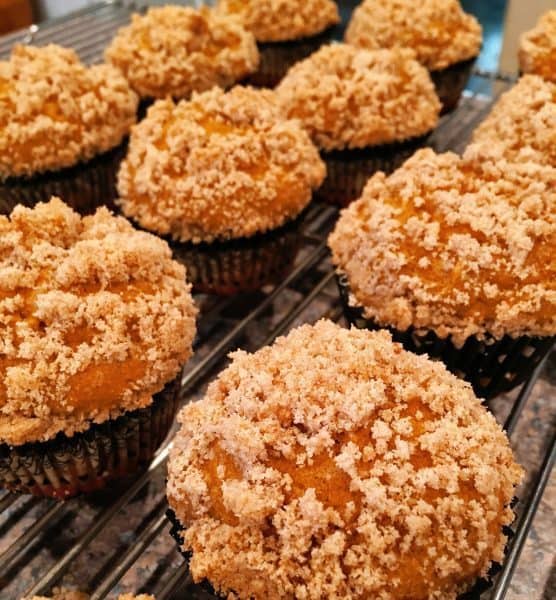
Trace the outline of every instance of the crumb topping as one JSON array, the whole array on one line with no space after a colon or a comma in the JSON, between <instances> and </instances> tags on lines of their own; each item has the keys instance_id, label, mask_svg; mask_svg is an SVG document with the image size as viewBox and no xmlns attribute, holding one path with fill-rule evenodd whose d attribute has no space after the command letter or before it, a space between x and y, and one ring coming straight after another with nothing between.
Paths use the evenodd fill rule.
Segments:
<instances>
[{"instance_id":1,"label":"crumb topping","mask_svg":"<svg viewBox=\"0 0 556 600\"><path fill-rule=\"evenodd\" d=\"M91 216L82 218L56 197L49 202L37 204L33 209L16 206L10 217L0 216L0 442L18 445L30 441L45 441L62 431L68 435L87 429L92 422L101 422L152 403L152 396L174 378L191 353L196 313L183 267L172 259L167 243L147 233L136 231L123 217L114 217L104 206Z\"/></svg>"},{"instance_id":2,"label":"crumb topping","mask_svg":"<svg viewBox=\"0 0 556 600\"><path fill-rule=\"evenodd\" d=\"M135 122L138 99L120 72L112 66L104 64L87 67L82 64L73 50L54 45L39 48L16 44L8 61L0 61L0 180L13 176L31 175L35 173L67 167L89 159L118 145Z\"/></svg>"},{"instance_id":3,"label":"crumb topping","mask_svg":"<svg viewBox=\"0 0 556 600\"><path fill-rule=\"evenodd\" d=\"M238 17L246 28L253 33L256 39L261 42L273 42L293 40L315 35L340 21L337 5L333 0L218 0L217 11L227 15Z\"/></svg>"},{"instance_id":4,"label":"crumb topping","mask_svg":"<svg viewBox=\"0 0 556 600\"><path fill-rule=\"evenodd\" d=\"M556 82L556 10L550 10L541 16L535 28L523 34L520 39L519 60L521 71L525 73L533 73L551 81Z\"/></svg>"},{"instance_id":5,"label":"crumb topping","mask_svg":"<svg viewBox=\"0 0 556 600\"><path fill-rule=\"evenodd\" d=\"M357 47L369 49L404 47L414 49L418 60L430 70L440 70L479 55L482 42L482 28L475 17L464 12L458 0L421 0L417 7L413 0L364 0L354 11L346 30L345 41Z\"/></svg>"},{"instance_id":6,"label":"crumb topping","mask_svg":"<svg viewBox=\"0 0 556 600\"><path fill-rule=\"evenodd\" d=\"M308 58L292 66L276 89L278 95L289 117L300 119L316 144L326 150L372 146L410 139L427 133L437 125L440 104L428 73L415 59L412 51L404 49L365 51L343 44L334 44L323 47Z\"/></svg>"},{"instance_id":7,"label":"crumb topping","mask_svg":"<svg viewBox=\"0 0 556 600\"><path fill-rule=\"evenodd\" d=\"M120 29L105 52L106 60L121 69L134 89L143 97L162 98L169 96L176 98L189 97L193 91L204 91L215 86L228 87L256 70L259 62L259 56L254 35L245 30L237 20L220 15L208 7L202 7L197 10L190 7L166 6L149 9L145 15L133 14L131 24Z\"/></svg>"},{"instance_id":8,"label":"crumb topping","mask_svg":"<svg viewBox=\"0 0 556 600\"><path fill-rule=\"evenodd\" d=\"M325 167L309 137L297 121L285 120L272 91L237 86L227 93L217 88L176 104L169 99L157 101L148 111L147 117L132 130L127 158L122 163L118 178L118 189L123 212L146 228L182 241L200 242L249 236L275 228L298 215L310 201L312 190L320 185L325 175Z\"/></svg>"},{"instance_id":9,"label":"crumb topping","mask_svg":"<svg viewBox=\"0 0 556 600\"><path fill-rule=\"evenodd\" d=\"M466 384L447 372L442 364L405 351L384 331L346 330L325 319L312 326L306 324L252 355L240 350L232 354L232 362L209 387L203 400L186 406L180 413L181 428L171 451L167 492L170 504L184 528L184 549L193 551L190 567L195 581L207 578L219 593L230 592L228 598L301 598L454 599L488 569L490 561L502 559L505 537L501 529L514 519L509 504L522 473L515 461L504 432Z\"/></svg>"},{"instance_id":10,"label":"crumb topping","mask_svg":"<svg viewBox=\"0 0 556 600\"><path fill-rule=\"evenodd\" d=\"M481 337L486 333L495 336L556 335L556 169L531 162L510 162L503 158L503 150L492 141L469 146L463 158L452 153L436 154L430 149L420 150L389 177L380 171L369 180L360 199L343 212L329 240L333 261L339 271L347 275L354 305L363 306L367 317L404 331L411 326L425 331L432 329L441 339L450 336L455 345L461 346L470 335Z\"/></svg>"},{"instance_id":11,"label":"crumb topping","mask_svg":"<svg viewBox=\"0 0 556 600\"><path fill-rule=\"evenodd\" d=\"M549 82L536 75L525 75L507 92L503 94L490 113L473 134L473 140L487 142L494 139L504 148L504 155L509 159L517 160L526 159L556 167L556 83Z\"/></svg>"}]
</instances>

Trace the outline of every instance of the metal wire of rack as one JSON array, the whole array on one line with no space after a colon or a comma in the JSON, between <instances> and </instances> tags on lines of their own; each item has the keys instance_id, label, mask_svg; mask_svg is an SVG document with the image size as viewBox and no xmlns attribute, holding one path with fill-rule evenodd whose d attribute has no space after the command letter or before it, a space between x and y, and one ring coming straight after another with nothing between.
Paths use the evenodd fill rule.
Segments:
<instances>
[{"instance_id":1,"label":"metal wire of rack","mask_svg":"<svg viewBox=\"0 0 556 600\"><path fill-rule=\"evenodd\" d=\"M168 533L169 524L165 516L164 469L171 444L171 434L148 469L125 487L109 489L90 498L82 497L62 503L5 493L0 498L0 598L16 600L20 597L49 592L53 586L63 583L89 591L93 600L100 600L126 590L153 592L158 600L177 598L208 598L207 593L194 585L184 563ZM303 247L293 268L280 284L242 298L215 299L200 295L196 299L201 308L195 357L186 368L182 381L183 401L192 401L200 397L207 382L225 363L228 351L240 347L252 350L270 342L296 324L325 317L340 321L342 313L326 248L326 237L337 216L337 209L314 203L303 217ZM515 576L521 571L520 557L543 498L556 457L556 438L552 424L556 392L553 351L518 392L491 402L489 406L506 429L519 459L526 467L528 476L519 493L513 536L509 542L504 564L484 598L502 600L510 592L517 598L531 583L530 578ZM117 28L128 21L131 9L143 9L143 4L107 2L81 10L73 15L0 38L0 58L5 57L15 42L42 44L53 42L74 48L85 62L92 63L101 59L103 49ZM444 117L428 143L438 151L463 149L474 127L482 120L494 101L510 84L508 79L485 73L474 76L474 93L467 93L456 111Z\"/></svg>"}]
</instances>

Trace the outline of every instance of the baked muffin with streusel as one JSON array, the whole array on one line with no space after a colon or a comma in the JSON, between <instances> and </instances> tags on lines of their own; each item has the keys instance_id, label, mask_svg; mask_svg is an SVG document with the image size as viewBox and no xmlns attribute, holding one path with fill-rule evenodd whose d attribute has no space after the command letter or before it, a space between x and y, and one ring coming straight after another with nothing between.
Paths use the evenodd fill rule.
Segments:
<instances>
[{"instance_id":1,"label":"baked muffin with streusel","mask_svg":"<svg viewBox=\"0 0 556 600\"><path fill-rule=\"evenodd\" d=\"M65 497L100 487L109 479L125 475L148 463L170 428L177 405L176 388L182 366L191 354L196 312L182 266L173 260L167 243L147 233L135 230L129 222L101 207L93 216L81 217L55 197L48 204L39 203L33 210L18 205L8 217L0 216L0 487L47 496Z\"/></svg>"},{"instance_id":2,"label":"baked muffin with streusel","mask_svg":"<svg viewBox=\"0 0 556 600\"><path fill-rule=\"evenodd\" d=\"M207 244L246 239L278 229L296 218L310 202L313 191L324 179L325 168L309 137L298 122L284 117L272 91L237 86L228 92L216 88L176 104L170 99L157 101L148 111L146 118L133 129L126 158L122 163L118 178L119 202L124 213L145 228L182 242L204 245L194 253L198 258ZM210 255L214 265L207 269L206 287L222 285L235 290L235 284L257 285L264 280L269 253L265 250L258 259L252 245L247 247L245 264L239 255L231 267L227 258L222 258L220 269L218 256ZM276 247L272 246L271 256L277 254ZM205 268L198 264L196 272ZM251 274L257 281L249 281Z\"/></svg>"},{"instance_id":3,"label":"baked muffin with streusel","mask_svg":"<svg viewBox=\"0 0 556 600\"><path fill-rule=\"evenodd\" d=\"M448 372L442 364L406 351L385 332L345 329L327 320L313 326L304 325L254 354L236 351L230 364L209 387L203 399L184 408L180 414L181 429L171 450L167 495L181 529L183 551L191 553L189 569L195 581L207 579L220 595L244 599L317 598L452 599L473 586L476 579L486 574L492 561L501 561L506 540L502 529L514 520L510 504L521 475L504 432L466 384Z\"/></svg>"},{"instance_id":4,"label":"baked muffin with streusel","mask_svg":"<svg viewBox=\"0 0 556 600\"><path fill-rule=\"evenodd\" d=\"M163 98L169 96L176 98L187 98L195 91L204 91L214 86L229 87L257 69L259 57L254 36L243 28L239 21L225 17L204 6L199 9L169 5L149 8L145 15L133 14L131 24L120 29L105 52L105 59L123 71L132 86L142 98Z\"/></svg>"},{"instance_id":5,"label":"baked muffin with streusel","mask_svg":"<svg viewBox=\"0 0 556 600\"><path fill-rule=\"evenodd\" d=\"M115 171L113 153L106 153L119 145L129 132L131 125L135 122L138 98L119 71L106 63L87 67L82 64L73 50L54 45L39 47L15 45L8 61L0 61L0 195L14 204L18 201L28 201L28 195L35 200L48 199L55 189L70 200L76 196L82 195L109 198L113 185ZM88 163L79 168L67 169L78 164ZM36 177L43 172L49 172L48 176Z\"/></svg>"},{"instance_id":6,"label":"baked muffin with streusel","mask_svg":"<svg viewBox=\"0 0 556 600\"><path fill-rule=\"evenodd\" d=\"M556 82L551 82L536 75L524 75L508 92L504 93L486 118L473 133L473 141L488 143L493 140L503 148L504 154L509 160L523 161L528 160L556 167Z\"/></svg>"},{"instance_id":7,"label":"baked muffin with streusel","mask_svg":"<svg viewBox=\"0 0 556 600\"><path fill-rule=\"evenodd\" d=\"M556 82L556 10L550 10L541 16L536 26L531 30L523 34L520 39L519 58L520 69L524 73L530 73L538 75L550 81Z\"/></svg>"},{"instance_id":8,"label":"baked muffin with streusel","mask_svg":"<svg viewBox=\"0 0 556 600\"><path fill-rule=\"evenodd\" d=\"M364 0L354 11L345 33L345 41L358 47L369 49L401 47L411 48L416 52L417 58L430 72L445 111L450 110L456 106L470 74L474 58L478 56L482 42L482 29L476 18L462 10L459 0L421 0L417 6L413 0Z\"/></svg>"},{"instance_id":9,"label":"baked muffin with streusel","mask_svg":"<svg viewBox=\"0 0 556 600\"><path fill-rule=\"evenodd\" d=\"M329 240L349 320L361 327L388 327L408 350L427 353L445 361L449 369L470 381L478 395L488 398L513 388L526 378L553 344L556 331L556 168L524 160L520 162L504 159L503 149L490 142L469 146L463 158L452 153L436 154L430 149L420 150L390 177L380 172L369 180L360 199L343 212Z\"/></svg>"}]
</instances>

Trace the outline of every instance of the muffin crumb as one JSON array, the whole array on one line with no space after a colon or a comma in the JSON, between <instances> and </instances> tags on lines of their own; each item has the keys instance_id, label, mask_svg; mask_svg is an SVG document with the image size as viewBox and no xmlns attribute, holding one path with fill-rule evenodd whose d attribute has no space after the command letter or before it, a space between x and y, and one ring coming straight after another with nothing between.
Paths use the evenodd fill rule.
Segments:
<instances>
[{"instance_id":1,"label":"muffin crumb","mask_svg":"<svg viewBox=\"0 0 556 600\"><path fill-rule=\"evenodd\" d=\"M556 82L556 10L550 10L541 16L536 26L531 30L522 34L520 39L519 58L520 68L523 73L532 73L551 81Z\"/></svg>"}]
</instances>

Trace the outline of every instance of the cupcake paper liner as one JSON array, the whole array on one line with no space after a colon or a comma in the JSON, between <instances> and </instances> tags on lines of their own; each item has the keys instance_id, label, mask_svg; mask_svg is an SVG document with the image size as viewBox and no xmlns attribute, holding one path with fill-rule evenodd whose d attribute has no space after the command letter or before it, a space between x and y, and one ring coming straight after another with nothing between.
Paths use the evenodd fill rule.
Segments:
<instances>
[{"instance_id":1,"label":"cupcake paper liner","mask_svg":"<svg viewBox=\"0 0 556 600\"><path fill-rule=\"evenodd\" d=\"M451 372L470 383L478 397L488 400L498 395L509 391L524 382L554 345L556 337L536 337L524 336L513 338L507 335L500 339L487 335L481 340L474 336L468 338L461 348L456 347L449 338L441 339L432 331L423 332L412 327L403 332L391 327L381 327L371 319L366 318L362 307L349 304L350 287L345 275L339 275L337 279L346 319L357 328L374 330L383 328L389 330L394 340L402 344L406 350L419 354L427 353L429 357L441 360Z\"/></svg>"},{"instance_id":2,"label":"cupcake paper liner","mask_svg":"<svg viewBox=\"0 0 556 600\"><path fill-rule=\"evenodd\" d=\"M462 61L441 70L437 70L429 72L435 86L436 92L441 102L442 106L441 114L445 114L454 110L457 106L467 83L470 77L476 58L465 61Z\"/></svg>"},{"instance_id":3,"label":"cupcake paper liner","mask_svg":"<svg viewBox=\"0 0 556 600\"><path fill-rule=\"evenodd\" d=\"M16 492L63 499L101 489L111 480L125 477L148 466L158 448L166 437L173 423L178 406L179 377L154 396L150 406L124 414L119 417L100 424L94 424L87 430L69 437L61 432L50 441L29 443L19 446L0 444L0 487Z\"/></svg>"}]
</instances>

